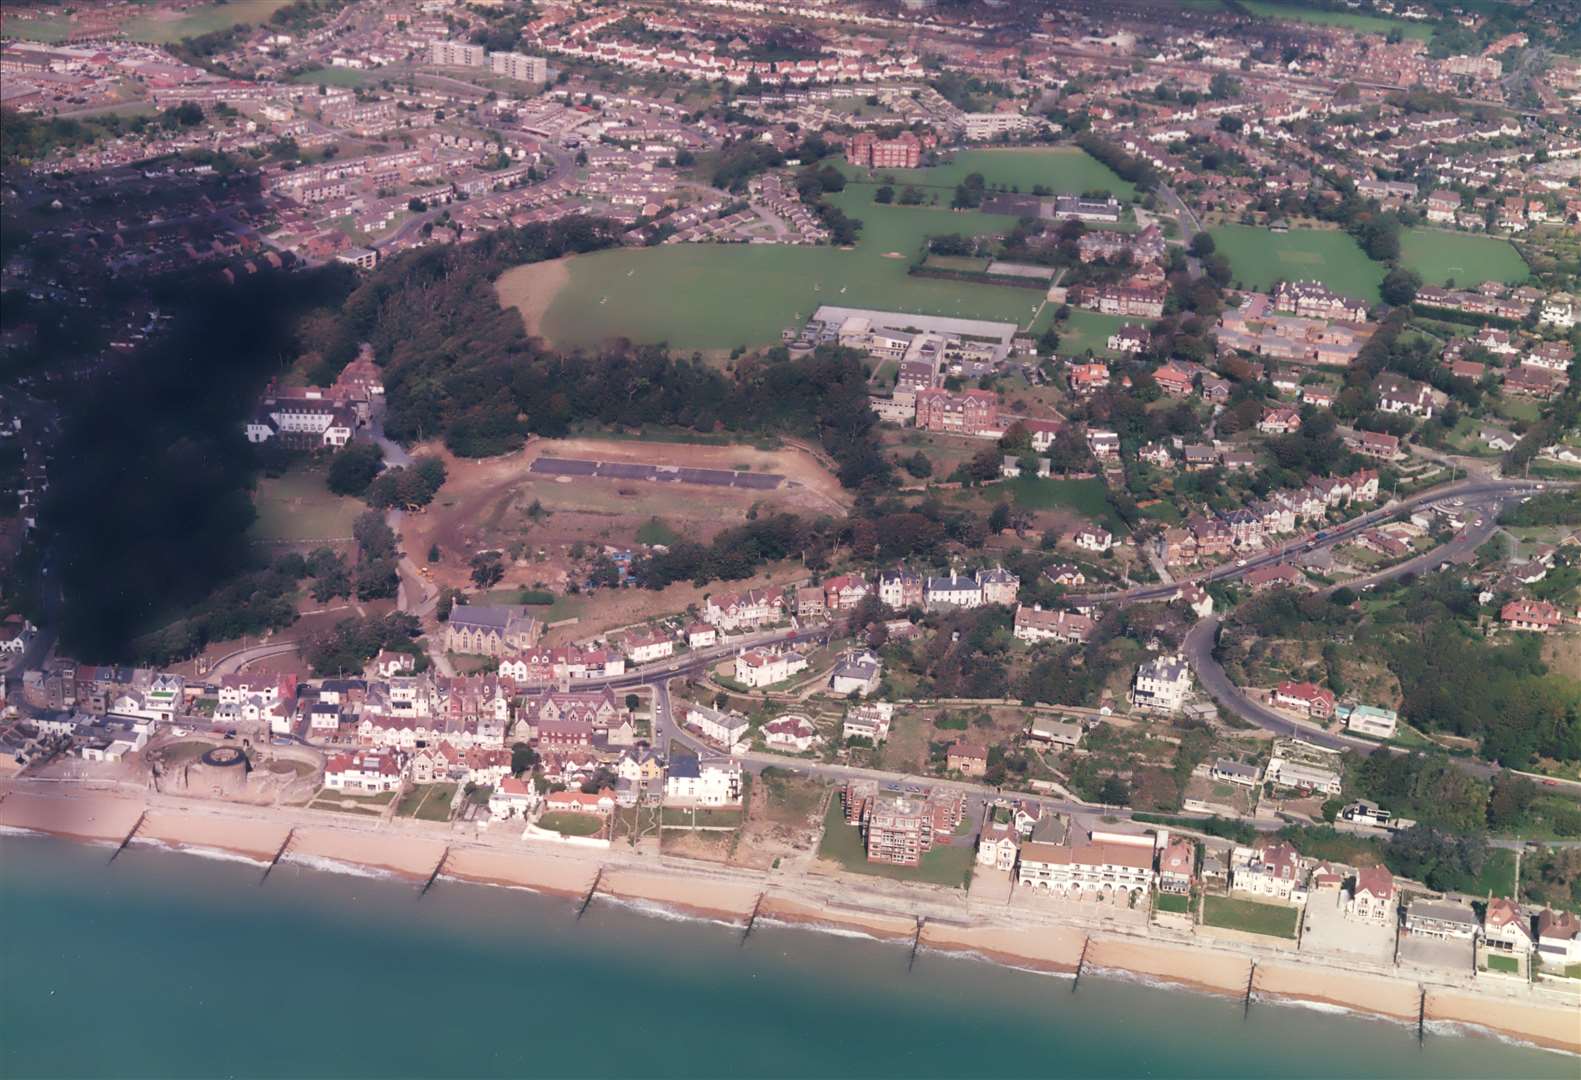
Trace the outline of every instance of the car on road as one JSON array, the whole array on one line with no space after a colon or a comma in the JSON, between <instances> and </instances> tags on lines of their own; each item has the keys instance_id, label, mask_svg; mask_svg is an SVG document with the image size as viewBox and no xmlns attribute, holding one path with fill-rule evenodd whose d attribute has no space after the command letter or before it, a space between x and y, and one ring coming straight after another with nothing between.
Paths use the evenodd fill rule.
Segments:
<instances>
[{"instance_id":1,"label":"car on road","mask_svg":"<svg viewBox=\"0 0 1581 1080\"><path fill-rule=\"evenodd\" d=\"M1245 567L1247 564L1247 559L1242 558L1237 560L1236 567Z\"/></svg>"},{"instance_id":2,"label":"car on road","mask_svg":"<svg viewBox=\"0 0 1581 1080\"><path fill-rule=\"evenodd\" d=\"M1554 779L1545 779L1541 782L1546 786L1556 787L1559 786L1559 782Z\"/></svg>"}]
</instances>

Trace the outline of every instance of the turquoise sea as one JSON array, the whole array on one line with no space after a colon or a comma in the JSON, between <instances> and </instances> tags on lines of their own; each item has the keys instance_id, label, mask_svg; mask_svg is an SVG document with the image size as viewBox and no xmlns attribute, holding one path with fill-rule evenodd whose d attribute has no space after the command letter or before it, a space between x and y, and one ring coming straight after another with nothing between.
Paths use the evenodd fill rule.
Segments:
<instances>
[{"instance_id":1,"label":"turquoise sea","mask_svg":"<svg viewBox=\"0 0 1581 1080\"><path fill-rule=\"evenodd\" d=\"M1340 1077L1578 1077L1577 1060L1480 1036L1429 1033L1423 1044L1406 1025L1255 1002L1246 1017L1239 1003L1115 978L1085 975L1074 994L1069 981L924 951L909 972L905 947L784 927L761 927L743 944L737 928L659 917L599 900L579 922L570 902L517 891L440 882L425 898L410 883L281 866L261 888L256 866L134 847L108 865L108 850L23 836L3 836L0 849L0 1074L6 1077L814 1077Z\"/></svg>"}]
</instances>

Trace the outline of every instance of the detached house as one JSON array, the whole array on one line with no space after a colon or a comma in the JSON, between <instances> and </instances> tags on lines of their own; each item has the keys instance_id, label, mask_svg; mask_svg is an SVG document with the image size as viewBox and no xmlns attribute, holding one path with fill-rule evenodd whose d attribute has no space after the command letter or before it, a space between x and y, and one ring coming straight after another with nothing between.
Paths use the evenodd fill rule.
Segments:
<instances>
[{"instance_id":1,"label":"detached house","mask_svg":"<svg viewBox=\"0 0 1581 1080\"><path fill-rule=\"evenodd\" d=\"M1017 607L1014 620L1014 636L1019 640L1030 642L1050 640L1063 643L1076 644L1084 642L1094 629L1095 621L1091 617L1067 611L1044 611L1040 605L1029 607L1022 605Z\"/></svg>"},{"instance_id":2,"label":"detached house","mask_svg":"<svg viewBox=\"0 0 1581 1080\"><path fill-rule=\"evenodd\" d=\"M1387 926L1396 923L1397 891L1392 874L1385 867L1362 867L1357 873L1346 898L1344 911L1345 917L1355 921Z\"/></svg>"},{"instance_id":3,"label":"detached house","mask_svg":"<svg viewBox=\"0 0 1581 1080\"><path fill-rule=\"evenodd\" d=\"M1581 917L1572 912L1544 909L1537 917L1537 951L1539 959L1546 965L1551 965L1561 969L1570 964L1581 962Z\"/></svg>"},{"instance_id":4,"label":"detached house","mask_svg":"<svg viewBox=\"0 0 1581 1080\"><path fill-rule=\"evenodd\" d=\"M1515 901L1501 897L1490 899L1484 915L1483 936L1486 946L1491 950L1520 955L1529 955L1536 946L1536 939L1533 933L1533 920Z\"/></svg>"},{"instance_id":5,"label":"detached house","mask_svg":"<svg viewBox=\"0 0 1581 1080\"><path fill-rule=\"evenodd\" d=\"M1435 404L1432 389L1426 385L1393 373L1385 373L1379 377L1375 385L1381 411L1392 414L1404 413L1425 419L1433 416Z\"/></svg>"},{"instance_id":6,"label":"detached house","mask_svg":"<svg viewBox=\"0 0 1581 1080\"><path fill-rule=\"evenodd\" d=\"M1290 844L1282 841L1263 845L1259 848L1236 848L1234 853L1231 886L1232 891L1245 892L1297 903L1305 902L1305 891L1301 883L1302 867L1300 856Z\"/></svg>"},{"instance_id":7,"label":"detached house","mask_svg":"<svg viewBox=\"0 0 1581 1080\"><path fill-rule=\"evenodd\" d=\"M1562 621L1558 609L1552 604L1546 601L1528 600L1512 600L1504 605L1500 613L1500 619L1508 628L1519 631L1546 633L1559 625Z\"/></svg>"},{"instance_id":8,"label":"detached house","mask_svg":"<svg viewBox=\"0 0 1581 1080\"><path fill-rule=\"evenodd\" d=\"M1276 704L1305 713L1315 719L1325 720L1333 715L1335 707L1335 697L1332 691L1309 682L1287 682L1279 684L1274 693L1273 697Z\"/></svg>"},{"instance_id":9,"label":"detached house","mask_svg":"<svg viewBox=\"0 0 1581 1080\"><path fill-rule=\"evenodd\" d=\"M1176 838L1159 854L1158 869L1158 887L1161 892L1183 895L1189 893L1194 879L1195 855L1195 845L1188 839Z\"/></svg>"}]
</instances>

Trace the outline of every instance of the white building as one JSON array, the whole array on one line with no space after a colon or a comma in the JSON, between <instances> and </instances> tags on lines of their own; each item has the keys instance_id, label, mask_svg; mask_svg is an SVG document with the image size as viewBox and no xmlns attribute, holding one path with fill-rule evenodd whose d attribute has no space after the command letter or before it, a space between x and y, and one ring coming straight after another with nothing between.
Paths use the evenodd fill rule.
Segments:
<instances>
[{"instance_id":1,"label":"white building","mask_svg":"<svg viewBox=\"0 0 1581 1080\"><path fill-rule=\"evenodd\" d=\"M495 820L502 820L514 817L527 818L540 801L532 782L507 776L496 785L489 801L490 813Z\"/></svg>"},{"instance_id":2,"label":"white building","mask_svg":"<svg viewBox=\"0 0 1581 1080\"><path fill-rule=\"evenodd\" d=\"M1236 847L1232 854L1231 890L1303 904L1306 897L1303 878L1303 866L1299 855L1290 843L1276 842L1257 848Z\"/></svg>"},{"instance_id":3,"label":"white building","mask_svg":"<svg viewBox=\"0 0 1581 1080\"><path fill-rule=\"evenodd\" d=\"M635 664L643 664L674 655L675 641L670 635L657 628L643 628L626 633L623 642L624 650L628 658Z\"/></svg>"},{"instance_id":4,"label":"white building","mask_svg":"<svg viewBox=\"0 0 1581 1080\"><path fill-rule=\"evenodd\" d=\"M870 650L862 649L849 652L843 656L831 673L830 688L834 693L843 696L854 693L865 697L878 689L882 674L882 659Z\"/></svg>"},{"instance_id":5,"label":"white building","mask_svg":"<svg viewBox=\"0 0 1581 1080\"><path fill-rule=\"evenodd\" d=\"M1076 897L1093 897L1100 900L1125 896L1138 899L1146 894L1153 881L1154 852L1150 839L1147 845L1100 842L1081 844L1053 844L1033 842L1022 845L1017 872L1019 885Z\"/></svg>"},{"instance_id":6,"label":"white building","mask_svg":"<svg viewBox=\"0 0 1581 1080\"><path fill-rule=\"evenodd\" d=\"M1276 754L1270 761L1266 774L1267 781L1278 786L1318 792L1330 795L1339 795L1342 788L1342 774L1337 770L1313 763L1290 759Z\"/></svg>"},{"instance_id":7,"label":"white building","mask_svg":"<svg viewBox=\"0 0 1581 1080\"><path fill-rule=\"evenodd\" d=\"M1345 721L1347 730L1382 739L1392 738L1396 732L1398 724L1398 715L1395 711L1367 705L1347 706L1337 711Z\"/></svg>"},{"instance_id":8,"label":"white building","mask_svg":"<svg viewBox=\"0 0 1581 1080\"><path fill-rule=\"evenodd\" d=\"M745 739L750 726L745 717L733 712L719 710L693 703L687 710L686 723L696 728L707 738L723 746L733 747Z\"/></svg>"},{"instance_id":9,"label":"white building","mask_svg":"<svg viewBox=\"0 0 1581 1080\"><path fill-rule=\"evenodd\" d=\"M446 40L430 42L429 63L438 66L483 68L489 56L483 46L463 42Z\"/></svg>"},{"instance_id":10,"label":"white building","mask_svg":"<svg viewBox=\"0 0 1581 1080\"><path fill-rule=\"evenodd\" d=\"M851 707L845 715L842 730L842 738L847 739L855 737L870 739L875 746L887 738L893 716L894 706L886 701Z\"/></svg>"},{"instance_id":11,"label":"white building","mask_svg":"<svg viewBox=\"0 0 1581 1080\"><path fill-rule=\"evenodd\" d=\"M810 750L819 740L817 729L806 716L799 715L786 715L763 724L762 730L765 743L770 749L800 753Z\"/></svg>"},{"instance_id":12,"label":"white building","mask_svg":"<svg viewBox=\"0 0 1581 1080\"><path fill-rule=\"evenodd\" d=\"M1569 329L1575 325L1575 302L1572 296L1566 293L1556 293L1545 298L1540 306L1539 321L1563 329Z\"/></svg>"},{"instance_id":13,"label":"white building","mask_svg":"<svg viewBox=\"0 0 1581 1080\"><path fill-rule=\"evenodd\" d=\"M1019 640L1031 643L1043 641L1053 641L1063 643L1080 643L1086 641L1096 623L1091 617L1068 611L1044 611L1040 604L1029 607L1020 604L1015 611L1013 635Z\"/></svg>"},{"instance_id":14,"label":"white building","mask_svg":"<svg viewBox=\"0 0 1581 1080\"><path fill-rule=\"evenodd\" d=\"M1191 687L1191 672L1183 657L1177 654L1155 658L1140 665L1133 686L1132 700L1137 707L1162 712L1177 712L1183 707Z\"/></svg>"},{"instance_id":15,"label":"white building","mask_svg":"<svg viewBox=\"0 0 1581 1080\"><path fill-rule=\"evenodd\" d=\"M548 80L549 72L548 63L546 58L515 53L494 52L489 54L489 64L492 72L515 80L542 84Z\"/></svg>"},{"instance_id":16,"label":"white building","mask_svg":"<svg viewBox=\"0 0 1581 1080\"><path fill-rule=\"evenodd\" d=\"M323 786L328 790L352 793L382 793L396 790L401 784L402 773L395 753L385 750L363 750L331 756L326 766Z\"/></svg>"},{"instance_id":17,"label":"white building","mask_svg":"<svg viewBox=\"0 0 1581 1080\"><path fill-rule=\"evenodd\" d=\"M946 577L931 577L926 580L924 591L924 603L928 611L952 608L971 609L983 604L983 589L976 577L964 577L953 575Z\"/></svg>"},{"instance_id":18,"label":"white building","mask_svg":"<svg viewBox=\"0 0 1581 1080\"><path fill-rule=\"evenodd\" d=\"M694 806L719 806L738 805L741 800L741 766L734 759L723 757L694 758L680 757L672 760L667 771L665 781L665 801Z\"/></svg>"},{"instance_id":19,"label":"white building","mask_svg":"<svg viewBox=\"0 0 1581 1080\"><path fill-rule=\"evenodd\" d=\"M806 669L808 665L806 657L794 650L775 653L755 650L738 655L735 664L735 679L749 688L759 688L779 683Z\"/></svg>"}]
</instances>

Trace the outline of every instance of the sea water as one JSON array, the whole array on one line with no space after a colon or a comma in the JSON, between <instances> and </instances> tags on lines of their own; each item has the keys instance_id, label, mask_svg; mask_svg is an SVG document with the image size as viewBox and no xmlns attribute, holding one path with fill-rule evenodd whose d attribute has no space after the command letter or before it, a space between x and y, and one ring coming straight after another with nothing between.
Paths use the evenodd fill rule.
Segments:
<instances>
[{"instance_id":1,"label":"sea water","mask_svg":"<svg viewBox=\"0 0 1581 1080\"><path fill-rule=\"evenodd\" d=\"M145 1077L891 1077L1578 1077L1578 1059L1480 1036L1430 1033L1420 1044L1414 1026L1260 1002L1252 1005L1100 974L1063 979L924 950L908 968L908 946L762 924L743 942L740 929L646 913L599 900L578 921L575 903L517 890L440 881L426 896L404 879L352 876L282 863L261 886L259 867L135 845L110 863L108 850L32 837L0 836L0 1076Z\"/></svg>"}]
</instances>

